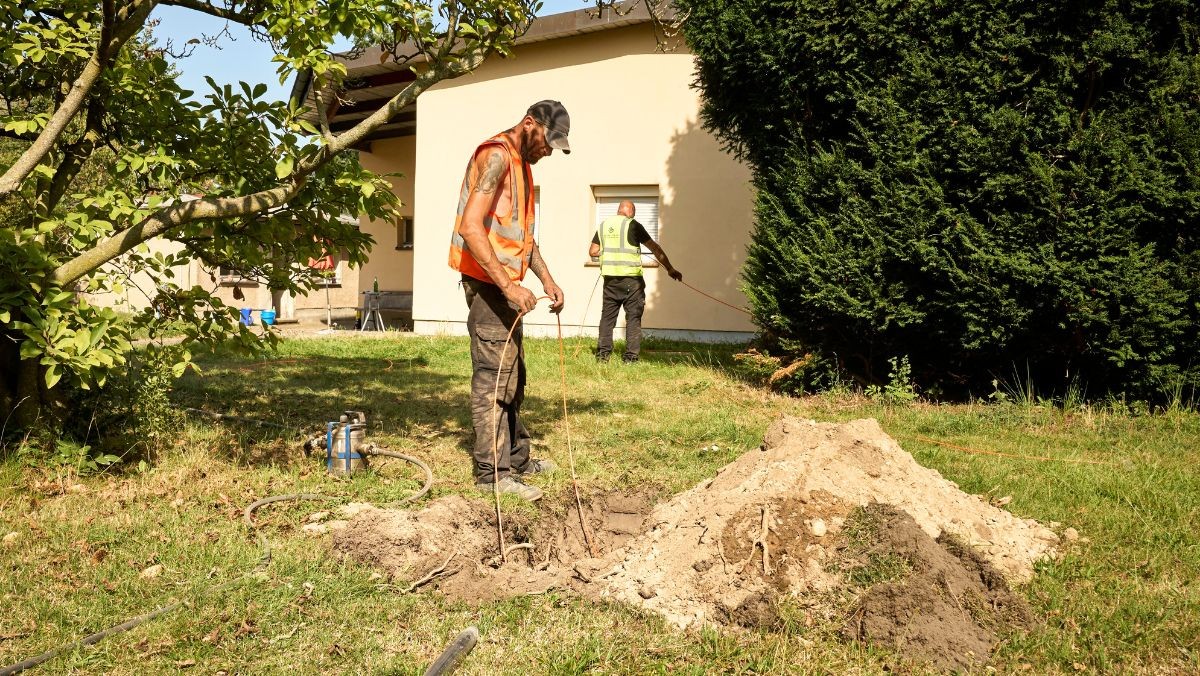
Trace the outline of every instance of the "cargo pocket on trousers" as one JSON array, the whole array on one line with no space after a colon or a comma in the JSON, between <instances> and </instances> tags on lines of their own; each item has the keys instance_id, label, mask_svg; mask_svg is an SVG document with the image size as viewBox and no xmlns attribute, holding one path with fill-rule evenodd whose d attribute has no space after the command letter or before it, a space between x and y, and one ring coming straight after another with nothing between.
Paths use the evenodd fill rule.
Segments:
<instances>
[{"instance_id":1,"label":"cargo pocket on trousers","mask_svg":"<svg viewBox=\"0 0 1200 676\"><path fill-rule=\"evenodd\" d=\"M484 368L509 372L514 368L517 361L519 350L518 339L521 329L515 330L510 340L508 328L500 324L480 324L475 326L476 339L472 346L476 363ZM501 364L502 355L505 363Z\"/></svg>"}]
</instances>

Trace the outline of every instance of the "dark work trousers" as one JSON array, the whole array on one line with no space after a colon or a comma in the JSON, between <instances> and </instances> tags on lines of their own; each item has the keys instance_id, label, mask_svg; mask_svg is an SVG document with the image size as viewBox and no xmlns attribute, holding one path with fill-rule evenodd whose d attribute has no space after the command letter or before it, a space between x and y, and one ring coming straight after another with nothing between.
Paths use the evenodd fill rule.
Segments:
<instances>
[{"instance_id":1,"label":"dark work trousers","mask_svg":"<svg viewBox=\"0 0 1200 676\"><path fill-rule=\"evenodd\" d=\"M502 479L514 471L521 472L529 461L530 436L520 420L519 414L524 395L526 372L522 342L523 328L517 320L518 311L510 305L497 286L464 276L463 286L469 311L467 325L470 337L473 370L470 401L475 437L472 453L476 483L491 483L497 476ZM505 342L515 321L517 325L505 351Z\"/></svg>"},{"instance_id":2,"label":"dark work trousers","mask_svg":"<svg viewBox=\"0 0 1200 676\"><path fill-rule=\"evenodd\" d=\"M616 324L619 309L624 307L626 323L626 350L623 358L628 361L636 361L639 355L641 338L641 321L645 305L645 281L643 276L624 277L620 276L604 276L603 304L599 332L597 358L607 359L612 351L613 345L613 331Z\"/></svg>"}]
</instances>

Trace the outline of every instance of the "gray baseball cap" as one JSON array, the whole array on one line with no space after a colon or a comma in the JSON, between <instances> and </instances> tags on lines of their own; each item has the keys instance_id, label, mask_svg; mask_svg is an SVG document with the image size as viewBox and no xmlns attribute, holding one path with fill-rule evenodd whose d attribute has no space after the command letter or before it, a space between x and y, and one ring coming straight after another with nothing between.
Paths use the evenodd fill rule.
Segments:
<instances>
[{"instance_id":1,"label":"gray baseball cap","mask_svg":"<svg viewBox=\"0 0 1200 676\"><path fill-rule=\"evenodd\" d=\"M546 136L547 142L552 148L560 150L566 154L571 152L568 140L568 135L570 128L570 119L566 109L559 101L551 100L543 100L532 105L527 111L527 115L546 127Z\"/></svg>"}]
</instances>

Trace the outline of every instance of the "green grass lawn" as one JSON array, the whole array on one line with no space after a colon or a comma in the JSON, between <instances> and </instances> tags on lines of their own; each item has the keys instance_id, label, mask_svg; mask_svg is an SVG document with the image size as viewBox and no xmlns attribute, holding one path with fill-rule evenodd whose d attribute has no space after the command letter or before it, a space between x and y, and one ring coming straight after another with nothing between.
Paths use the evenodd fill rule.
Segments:
<instances>
[{"instance_id":1,"label":"green grass lawn","mask_svg":"<svg viewBox=\"0 0 1200 676\"><path fill-rule=\"evenodd\" d=\"M431 590L405 595L406 584L371 578L372 570L330 557L329 535L311 536L299 530L307 515L329 507L316 503L288 503L262 508L257 517L275 552L270 568L225 591L204 596L201 590L253 570L261 551L240 520L244 506L267 495L305 491L379 504L400 500L418 484L411 468L383 461L374 473L342 481L327 479L318 460L303 457L298 441L346 408L366 411L372 441L429 460L437 477L432 496L470 492L468 388L469 346L464 338L399 337L286 341L274 361L203 358L204 374L184 376L170 397L179 404L282 423L288 431L189 419L170 446L138 469L79 478L0 463L0 535L15 533L0 548L0 666L10 664L178 599L192 599L187 606L133 630L49 661L42 671L132 674L189 670L205 673L420 673L459 630L474 623L483 636L461 673L776 673L920 671L887 651L841 643L834 626L790 623L787 632L676 632L651 615L553 593L475 607L448 603ZM1085 538L1060 561L1043 565L1024 592L1041 622L1029 633L1005 637L991 665L1001 672L1200 672L1200 416L1189 413L1133 417L1080 407L1068 411L1031 405L887 406L849 395L786 398L746 385L731 374L732 348L651 343L637 366L595 363L587 340L566 344L571 437L584 493L631 487L663 496L686 489L759 443L768 424L782 412L834 422L872 416L924 465L937 469L968 492L1013 498L1007 509L1016 514L1076 528ZM540 454L567 464L557 341L532 339L526 344L530 373L524 416ZM972 454L917 440L921 437L1008 454L1111 463L1102 465ZM571 490L564 472L537 481L554 501ZM147 579L140 572L158 563L162 573Z\"/></svg>"}]
</instances>

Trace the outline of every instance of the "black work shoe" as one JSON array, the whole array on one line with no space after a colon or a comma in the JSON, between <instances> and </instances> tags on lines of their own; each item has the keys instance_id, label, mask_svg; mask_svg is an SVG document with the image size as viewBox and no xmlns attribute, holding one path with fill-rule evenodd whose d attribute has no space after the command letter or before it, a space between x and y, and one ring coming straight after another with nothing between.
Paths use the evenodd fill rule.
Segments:
<instances>
[{"instance_id":1,"label":"black work shoe","mask_svg":"<svg viewBox=\"0 0 1200 676\"><path fill-rule=\"evenodd\" d=\"M556 471L558 468L557 464L548 459L531 459L522 470L514 470L517 474L522 476L526 475L541 474Z\"/></svg>"},{"instance_id":2,"label":"black work shoe","mask_svg":"<svg viewBox=\"0 0 1200 676\"><path fill-rule=\"evenodd\" d=\"M490 482L482 482L476 483L476 488L483 493L491 494L495 489L501 494L513 494L530 502L536 501L543 497L543 492L537 487L528 485L511 476L506 476L494 484Z\"/></svg>"}]
</instances>

